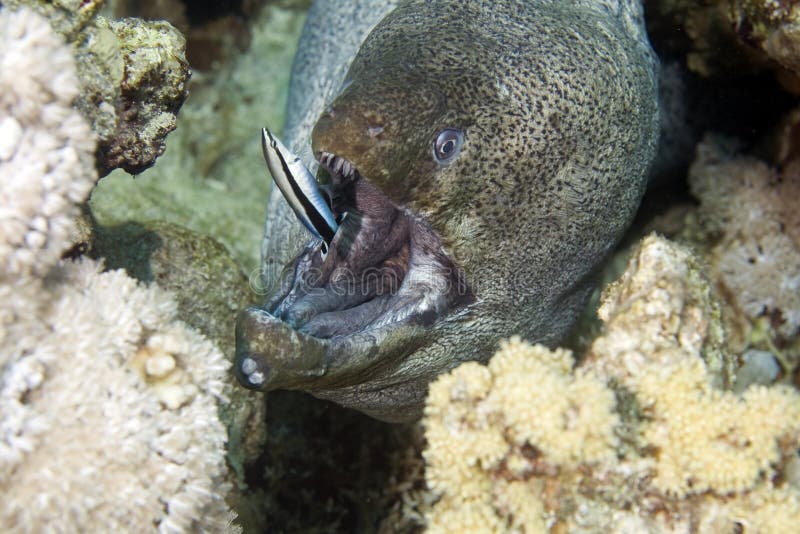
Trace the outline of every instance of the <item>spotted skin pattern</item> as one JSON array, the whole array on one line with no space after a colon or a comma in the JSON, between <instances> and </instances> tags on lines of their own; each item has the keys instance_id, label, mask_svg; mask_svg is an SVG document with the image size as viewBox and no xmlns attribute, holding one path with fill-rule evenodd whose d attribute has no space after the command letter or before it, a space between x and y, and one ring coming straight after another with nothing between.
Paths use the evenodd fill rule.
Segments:
<instances>
[{"instance_id":1,"label":"spotted skin pattern","mask_svg":"<svg viewBox=\"0 0 800 534\"><path fill-rule=\"evenodd\" d=\"M449 311L424 331L399 329L361 355L357 342L349 346L353 370L330 382L313 375L290 385L389 421L412 420L420 415L429 381L466 360L486 360L501 339L513 334L549 345L557 344L572 325L591 292L593 275L629 225L643 193L659 135L655 59L641 27L641 5L625 0L499 1L402 1L378 23L361 44L348 70L326 66L333 82L312 81L309 61L316 49L301 49L293 81L296 90L316 86L322 96L299 95L290 106L289 137L298 149L311 139L312 150L334 153L353 162L363 177L427 224L440 236L442 249L462 273L475 298L469 304ZM288 263L297 252L298 230L275 198L271 200L264 254ZM431 148L439 132L447 127L463 131L463 144L457 157L445 165L438 164ZM308 25L320 32L325 19L312 9ZM335 19L343 3L327 2L328 21ZM396 3L378 2L386 12ZM242 335L248 339L261 335L248 330ZM346 29L328 25L328 32L342 32Z\"/></svg>"}]
</instances>

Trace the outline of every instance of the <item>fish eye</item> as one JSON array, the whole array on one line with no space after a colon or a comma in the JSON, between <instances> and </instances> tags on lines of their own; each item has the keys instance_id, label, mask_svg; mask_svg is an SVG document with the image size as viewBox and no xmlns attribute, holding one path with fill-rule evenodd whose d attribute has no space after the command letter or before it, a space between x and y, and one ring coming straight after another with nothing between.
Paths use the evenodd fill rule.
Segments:
<instances>
[{"instance_id":1,"label":"fish eye","mask_svg":"<svg viewBox=\"0 0 800 534\"><path fill-rule=\"evenodd\" d=\"M464 137L462 131L451 128L445 128L439 132L433 145L433 152L436 159L439 163L444 164L448 163L456 157L460 150Z\"/></svg>"}]
</instances>

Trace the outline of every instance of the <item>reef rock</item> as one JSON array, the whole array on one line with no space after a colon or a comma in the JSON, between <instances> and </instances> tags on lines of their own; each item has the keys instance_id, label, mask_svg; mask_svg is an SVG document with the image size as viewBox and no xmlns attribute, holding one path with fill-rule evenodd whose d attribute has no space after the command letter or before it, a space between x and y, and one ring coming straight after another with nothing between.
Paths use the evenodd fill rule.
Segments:
<instances>
[{"instance_id":1,"label":"reef rock","mask_svg":"<svg viewBox=\"0 0 800 534\"><path fill-rule=\"evenodd\" d=\"M286 93L293 56L305 13L281 9L269 4L248 22L253 35L250 49L209 73L194 73L191 82L192 96L180 110L180 127L169 136L170 149L158 159L158 164L132 179L118 172L99 182L90 201L93 214L102 225L113 226L132 221L158 220L171 222L210 236L225 245L247 272L256 272L260 263L260 243L263 233L264 204L269 192L271 180L265 169L259 146L259 126L283 124Z\"/></svg>"},{"instance_id":2,"label":"reef rock","mask_svg":"<svg viewBox=\"0 0 800 534\"><path fill-rule=\"evenodd\" d=\"M109 20L97 14L105 1L60 0L56 2L36 0L9 0L2 3L10 8L28 6L47 17L56 31L72 44L75 53L81 89L76 104L97 134L96 166L101 177L118 167L137 174L152 165L165 149L165 136L176 128L176 115L188 94L187 83L191 72L185 57L185 40L179 31L165 21L145 21L138 19Z\"/></svg>"},{"instance_id":3,"label":"reef rock","mask_svg":"<svg viewBox=\"0 0 800 534\"><path fill-rule=\"evenodd\" d=\"M711 287L689 249L651 235L636 249L622 278L605 290L599 313L605 328L576 368L569 351L528 345L516 338L504 344L487 366L466 362L431 385L424 418L427 447L424 453L428 486L438 499L426 512L429 532L489 531L614 532L790 532L800 520L800 483L794 475L800 438L800 395L792 388L752 386L739 395L727 390L734 359L724 352L724 334Z\"/></svg>"}]
</instances>

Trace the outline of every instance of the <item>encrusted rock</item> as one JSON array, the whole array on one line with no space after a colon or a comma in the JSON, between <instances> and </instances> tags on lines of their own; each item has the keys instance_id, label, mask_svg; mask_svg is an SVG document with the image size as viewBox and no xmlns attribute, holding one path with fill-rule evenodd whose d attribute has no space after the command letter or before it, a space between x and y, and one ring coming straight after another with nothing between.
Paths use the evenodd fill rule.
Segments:
<instances>
[{"instance_id":1,"label":"encrusted rock","mask_svg":"<svg viewBox=\"0 0 800 534\"><path fill-rule=\"evenodd\" d=\"M53 3L39 0L9 0L2 3L12 8L23 5L31 7L48 18L55 30L71 43L76 58L81 89L76 104L99 137L95 163L101 177L118 167L132 173L138 173L152 165L165 149L165 136L176 128L176 115L188 94L189 65L185 57L185 40L179 31L165 21L148 21L132 18L113 21L96 14L105 1L60 0Z\"/></svg>"}]
</instances>

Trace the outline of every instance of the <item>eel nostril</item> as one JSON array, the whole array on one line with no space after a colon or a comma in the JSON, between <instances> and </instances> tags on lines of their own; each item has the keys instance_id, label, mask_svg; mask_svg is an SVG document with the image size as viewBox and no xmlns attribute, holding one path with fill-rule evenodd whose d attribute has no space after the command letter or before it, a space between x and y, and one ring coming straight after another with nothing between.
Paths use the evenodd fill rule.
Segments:
<instances>
[{"instance_id":1,"label":"eel nostril","mask_svg":"<svg viewBox=\"0 0 800 534\"><path fill-rule=\"evenodd\" d=\"M259 386L263 384L265 380L265 376L263 372L257 371L248 375L248 381L254 386Z\"/></svg>"},{"instance_id":2,"label":"eel nostril","mask_svg":"<svg viewBox=\"0 0 800 534\"><path fill-rule=\"evenodd\" d=\"M265 372L253 356L249 354L246 354L241 357L237 366L239 382L244 386L250 388L259 388L266 382L267 376L267 372Z\"/></svg>"},{"instance_id":3,"label":"eel nostril","mask_svg":"<svg viewBox=\"0 0 800 534\"><path fill-rule=\"evenodd\" d=\"M249 375L254 372L257 368L257 363L253 359L249 357L245 357L242 361L240 365L241 369L244 374Z\"/></svg>"}]
</instances>

